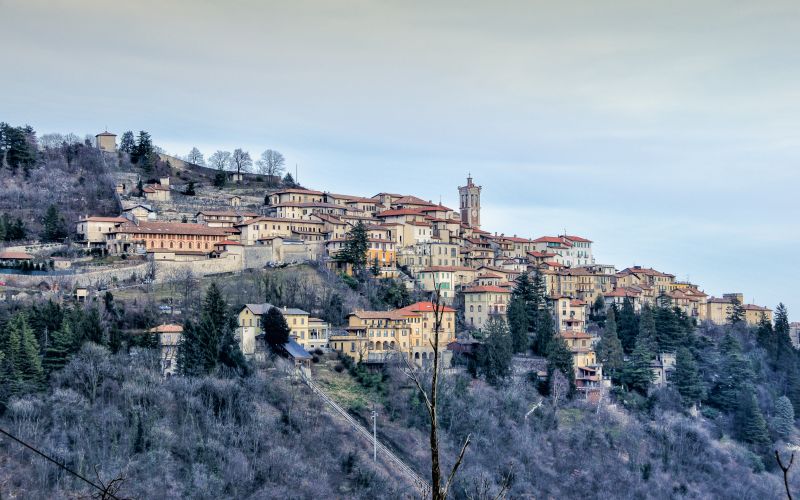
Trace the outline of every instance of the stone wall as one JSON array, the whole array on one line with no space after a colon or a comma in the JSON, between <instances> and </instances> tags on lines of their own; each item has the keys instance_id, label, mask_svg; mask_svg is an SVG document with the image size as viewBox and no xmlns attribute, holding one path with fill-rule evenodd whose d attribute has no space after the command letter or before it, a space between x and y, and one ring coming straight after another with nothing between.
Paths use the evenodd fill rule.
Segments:
<instances>
[{"instance_id":1,"label":"stone wall","mask_svg":"<svg viewBox=\"0 0 800 500\"><path fill-rule=\"evenodd\" d=\"M53 285L58 284L62 290L70 289L76 286L95 287L102 285L109 285L115 282L127 280L135 276L139 278L147 276L149 263L143 263L137 265L125 267L104 269L73 274L53 275L41 275L7 274L0 275L0 281L4 281L10 285L21 287L33 287L43 282Z\"/></svg>"}]
</instances>

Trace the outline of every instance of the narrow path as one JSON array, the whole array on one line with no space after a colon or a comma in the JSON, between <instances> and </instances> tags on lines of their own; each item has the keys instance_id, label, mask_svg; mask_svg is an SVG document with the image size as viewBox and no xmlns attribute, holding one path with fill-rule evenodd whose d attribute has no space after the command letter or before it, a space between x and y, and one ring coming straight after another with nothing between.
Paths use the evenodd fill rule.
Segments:
<instances>
[{"instance_id":1,"label":"narrow path","mask_svg":"<svg viewBox=\"0 0 800 500\"><path fill-rule=\"evenodd\" d=\"M343 408L320 388L302 368L298 369L300 377L308 387L342 418L348 422L357 432L367 439L371 447L373 442L373 436L371 431L362 425L356 420ZM396 471L406 475L423 495L428 496L431 490L429 483L389 449L378 440L377 446L378 452L387 458L389 463L394 465Z\"/></svg>"}]
</instances>

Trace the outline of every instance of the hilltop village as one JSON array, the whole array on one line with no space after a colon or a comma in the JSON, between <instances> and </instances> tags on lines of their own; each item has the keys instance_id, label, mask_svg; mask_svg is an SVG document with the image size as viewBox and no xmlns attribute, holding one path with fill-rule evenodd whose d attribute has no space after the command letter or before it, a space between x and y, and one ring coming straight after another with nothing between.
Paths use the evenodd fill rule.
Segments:
<instances>
[{"instance_id":1,"label":"hilltop village","mask_svg":"<svg viewBox=\"0 0 800 500\"><path fill-rule=\"evenodd\" d=\"M196 187L186 174L201 166L161 153L157 161L164 175L150 179L126 169L116 171L114 192L120 209L117 215L84 214L74 224L74 245L84 248L86 254L117 259L111 270L80 267L83 256L73 259L56 258L54 266L75 271L38 284L42 290L70 286L79 300L123 281L166 282L183 273L201 276L309 262L313 262L345 277L354 274L352 262L342 258L357 227L365 239L365 263L373 277L397 279L407 290L428 293L437 290L445 307L440 340L443 353L470 353L492 317L505 318L519 277L523 275L540 279L556 330L572 352L577 388L585 392L603 390L604 374L595 352L601 332L588 326L589 315L605 314L608 308L670 307L696 322L726 323L736 309L750 326L773 317L768 307L745 303L742 292L708 296L699 284L676 280L675 274L640 266L622 268L596 260L594 242L585 235L557 234L526 237L493 233L481 224L481 187L470 175L458 190L459 208L452 208L408 194L382 192L368 196L353 193L342 194L287 185L281 178L267 179L273 187L252 187L255 174L228 171L223 182L233 190ZM400 353L419 364L430 358L434 323L432 302L425 300L396 310L348 310L346 326L331 325L305 311L278 304L291 328L291 341L307 353L319 349L332 349L363 363L380 364L391 354ZM262 313L274 305L250 302L239 311L237 338L246 357L257 356ZM175 355L182 331L180 324L165 324L152 330L162 336L164 372L171 373L176 370ZM42 247L28 246L3 250L0 261L7 266L35 268ZM97 133L94 146L112 163L120 154L114 133ZM653 362L656 384L675 363L674 354L662 353ZM42 276L6 275L7 284L41 281Z\"/></svg>"}]
</instances>

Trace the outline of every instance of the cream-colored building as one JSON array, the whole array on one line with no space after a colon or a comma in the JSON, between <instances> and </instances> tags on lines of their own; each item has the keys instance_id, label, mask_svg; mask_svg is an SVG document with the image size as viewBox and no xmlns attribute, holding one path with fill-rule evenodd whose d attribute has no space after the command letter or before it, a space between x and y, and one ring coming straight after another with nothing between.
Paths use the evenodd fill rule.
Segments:
<instances>
[{"instance_id":1,"label":"cream-colored building","mask_svg":"<svg viewBox=\"0 0 800 500\"><path fill-rule=\"evenodd\" d=\"M105 247L107 236L115 230L121 224L128 222L128 219L121 217L109 217L87 216L78 221L76 227L77 241L85 243L87 247Z\"/></svg>"},{"instance_id":2,"label":"cream-colored building","mask_svg":"<svg viewBox=\"0 0 800 500\"><path fill-rule=\"evenodd\" d=\"M490 317L495 316L505 319L507 313L507 309L511 295L511 289L497 286L474 286L464 289L465 320L467 325L472 328L479 330L483 329Z\"/></svg>"},{"instance_id":3,"label":"cream-colored building","mask_svg":"<svg viewBox=\"0 0 800 500\"><path fill-rule=\"evenodd\" d=\"M586 302L579 299L575 299L568 297L562 296L553 299L553 313L555 317L557 329L562 332L584 332L586 325L586 318L587 306Z\"/></svg>"},{"instance_id":4,"label":"cream-colored building","mask_svg":"<svg viewBox=\"0 0 800 500\"><path fill-rule=\"evenodd\" d=\"M116 138L116 134L111 133L107 131L96 134L96 148L100 150L105 152L114 153L117 151Z\"/></svg>"},{"instance_id":5,"label":"cream-colored building","mask_svg":"<svg viewBox=\"0 0 800 500\"><path fill-rule=\"evenodd\" d=\"M465 266L434 266L422 270L417 274L416 278L422 290L429 291L440 290L442 298L449 303L453 300L458 287L467 285L475 280L476 274L476 270Z\"/></svg>"},{"instance_id":6,"label":"cream-colored building","mask_svg":"<svg viewBox=\"0 0 800 500\"><path fill-rule=\"evenodd\" d=\"M247 304L238 312L236 335L243 353L249 357L255 355L255 337L262 332L262 316L275 306L267 303ZM300 309L283 307L279 308L291 331L289 336L305 348L313 348L317 346L319 338L312 339L309 334L310 320L310 314ZM319 323L315 324L319 329Z\"/></svg>"}]
</instances>

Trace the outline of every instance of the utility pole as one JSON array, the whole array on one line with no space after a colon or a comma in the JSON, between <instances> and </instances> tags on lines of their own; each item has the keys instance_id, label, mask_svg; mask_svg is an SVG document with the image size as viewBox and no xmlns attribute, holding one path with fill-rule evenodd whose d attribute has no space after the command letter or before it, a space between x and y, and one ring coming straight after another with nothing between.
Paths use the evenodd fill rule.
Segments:
<instances>
[{"instance_id":1,"label":"utility pole","mask_svg":"<svg viewBox=\"0 0 800 500\"><path fill-rule=\"evenodd\" d=\"M372 411L373 431L373 461L377 463L377 438L376 429L377 413L374 407Z\"/></svg>"}]
</instances>

